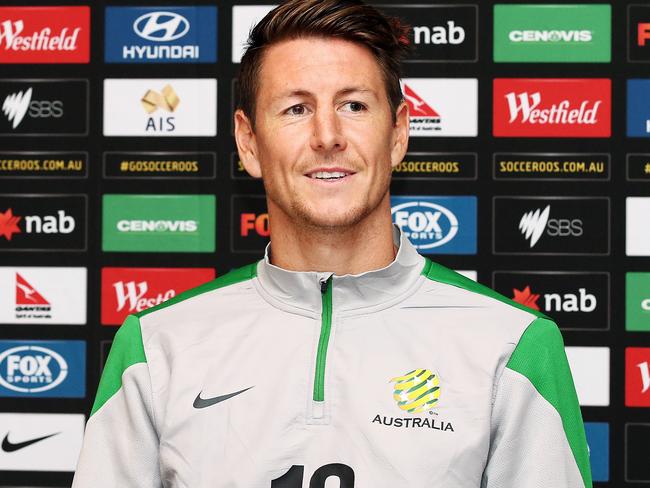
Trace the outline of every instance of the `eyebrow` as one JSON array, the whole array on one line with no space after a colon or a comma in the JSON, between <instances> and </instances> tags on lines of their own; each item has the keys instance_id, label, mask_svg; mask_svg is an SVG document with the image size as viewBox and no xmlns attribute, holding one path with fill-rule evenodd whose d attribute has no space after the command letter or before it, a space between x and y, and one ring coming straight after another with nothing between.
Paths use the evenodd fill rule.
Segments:
<instances>
[{"instance_id":1,"label":"eyebrow","mask_svg":"<svg viewBox=\"0 0 650 488\"><path fill-rule=\"evenodd\" d=\"M315 94L309 90L303 89L295 89L286 91L272 97L272 100L275 101L287 98L296 97L307 97L312 96ZM352 87L347 87L337 91L336 96L338 97L352 94L353 93L368 93L372 95L375 95L374 91L370 89L361 87L351 86Z\"/></svg>"}]
</instances>

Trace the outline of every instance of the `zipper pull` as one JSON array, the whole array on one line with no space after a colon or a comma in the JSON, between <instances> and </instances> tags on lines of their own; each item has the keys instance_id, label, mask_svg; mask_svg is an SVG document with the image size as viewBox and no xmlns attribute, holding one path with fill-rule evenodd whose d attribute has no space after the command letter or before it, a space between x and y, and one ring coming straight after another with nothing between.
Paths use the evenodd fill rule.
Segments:
<instances>
[{"instance_id":1,"label":"zipper pull","mask_svg":"<svg viewBox=\"0 0 650 488\"><path fill-rule=\"evenodd\" d=\"M321 280L320 283L320 290L322 294L325 294L327 291L329 283L329 278L326 280Z\"/></svg>"}]
</instances>

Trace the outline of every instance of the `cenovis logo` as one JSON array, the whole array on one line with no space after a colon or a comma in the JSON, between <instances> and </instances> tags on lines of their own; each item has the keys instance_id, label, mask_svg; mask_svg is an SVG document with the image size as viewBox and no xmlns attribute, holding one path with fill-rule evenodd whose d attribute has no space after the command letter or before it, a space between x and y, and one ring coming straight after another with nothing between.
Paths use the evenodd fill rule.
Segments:
<instances>
[{"instance_id":1,"label":"cenovis logo","mask_svg":"<svg viewBox=\"0 0 650 488\"><path fill-rule=\"evenodd\" d=\"M397 205L392 208L392 213L394 221L411 241L417 249L425 250L439 247L451 241L457 235L459 225L457 217L447 208L434 203L423 201L412 201Z\"/></svg>"},{"instance_id":2,"label":"cenovis logo","mask_svg":"<svg viewBox=\"0 0 650 488\"><path fill-rule=\"evenodd\" d=\"M183 37L190 30L190 23L185 17L177 13L164 11L157 11L144 14L137 18L133 24L133 28L137 35L147 40L153 41L164 42L173 41Z\"/></svg>"},{"instance_id":3,"label":"cenovis logo","mask_svg":"<svg viewBox=\"0 0 650 488\"><path fill-rule=\"evenodd\" d=\"M68 374L68 366L64 358L59 354L51 349L39 346L24 345L9 349L0 354L0 385L12 391L23 393L38 393L54 389L64 381Z\"/></svg>"}]
</instances>

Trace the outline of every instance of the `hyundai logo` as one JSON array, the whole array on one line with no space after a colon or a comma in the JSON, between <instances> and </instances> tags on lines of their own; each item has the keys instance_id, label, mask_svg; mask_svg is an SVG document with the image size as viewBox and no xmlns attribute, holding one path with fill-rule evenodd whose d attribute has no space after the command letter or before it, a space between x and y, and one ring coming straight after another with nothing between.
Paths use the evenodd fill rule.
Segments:
<instances>
[{"instance_id":1,"label":"hyundai logo","mask_svg":"<svg viewBox=\"0 0 650 488\"><path fill-rule=\"evenodd\" d=\"M189 21L184 17L176 13L164 11L158 11L145 14L137 18L133 24L133 28L137 35L147 40L159 42L172 41L181 38L189 31L190 25Z\"/></svg>"}]
</instances>

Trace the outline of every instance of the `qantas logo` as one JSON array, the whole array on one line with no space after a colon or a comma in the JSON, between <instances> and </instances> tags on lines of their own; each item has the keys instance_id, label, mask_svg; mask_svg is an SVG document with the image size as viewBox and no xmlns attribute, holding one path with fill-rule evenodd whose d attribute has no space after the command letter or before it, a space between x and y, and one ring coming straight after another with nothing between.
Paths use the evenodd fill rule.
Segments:
<instances>
[{"instance_id":1,"label":"qantas logo","mask_svg":"<svg viewBox=\"0 0 650 488\"><path fill-rule=\"evenodd\" d=\"M434 110L418 95L411 89L408 85L404 84L404 96L409 108L411 117L428 117L440 119L439 114Z\"/></svg>"},{"instance_id":2,"label":"qantas logo","mask_svg":"<svg viewBox=\"0 0 650 488\"><path fill-rule=\"evenodd\" d=\"M546 108L538 108L542 101L541 92L535 92L531 94L527 92L516 93L512 92L505 94L508 105L510 116L509 123L517 122L521 123L540 124L582 124L593 125L598 123L598 110L602 102L597 101L590 105L589 101L583 101L579 107L571 107L571 102L565 99L559 103L550 105Z\"/></svg>"},{"instance_id":3,"label":"qantas logo","mask_svg":"<svg viewBox=\"0 0 650 488\"><path fill-rule=\"evenodd\" d=\"M546 227L550 212L550 205L547 205L543 210L539 209L527 212L523 215L519 223L519 229L526 239L530 239L530 248L534 247L542 235Z\"/></svg>"},{"instance_id":4,"label":"qantas logo","mask_svg":"<svg viewBox=\"0 0 650 488\"><path fill-rule=\"evenodd\" d=\"M119 281L113 284L116 293L117 305L117 312L122 311L128 302L128 307L129 313L134 312L139 312L146 309L161 303L175 296L176 292L171 288L164 293L159 293L154 297L145 297L149 288L146 281L137 283L133 281L127 282Z\"/></svg>"},{"instance_id":5,"label":"qantas logo","mask_svg":"<svg viewBox=\"0 0 650 488\"><path fill-rule=\"evenodd\" d=\"M16 305L50 305L50 303L26 280L18 273L16 273Z\"/></svg>"}]
</instances>

